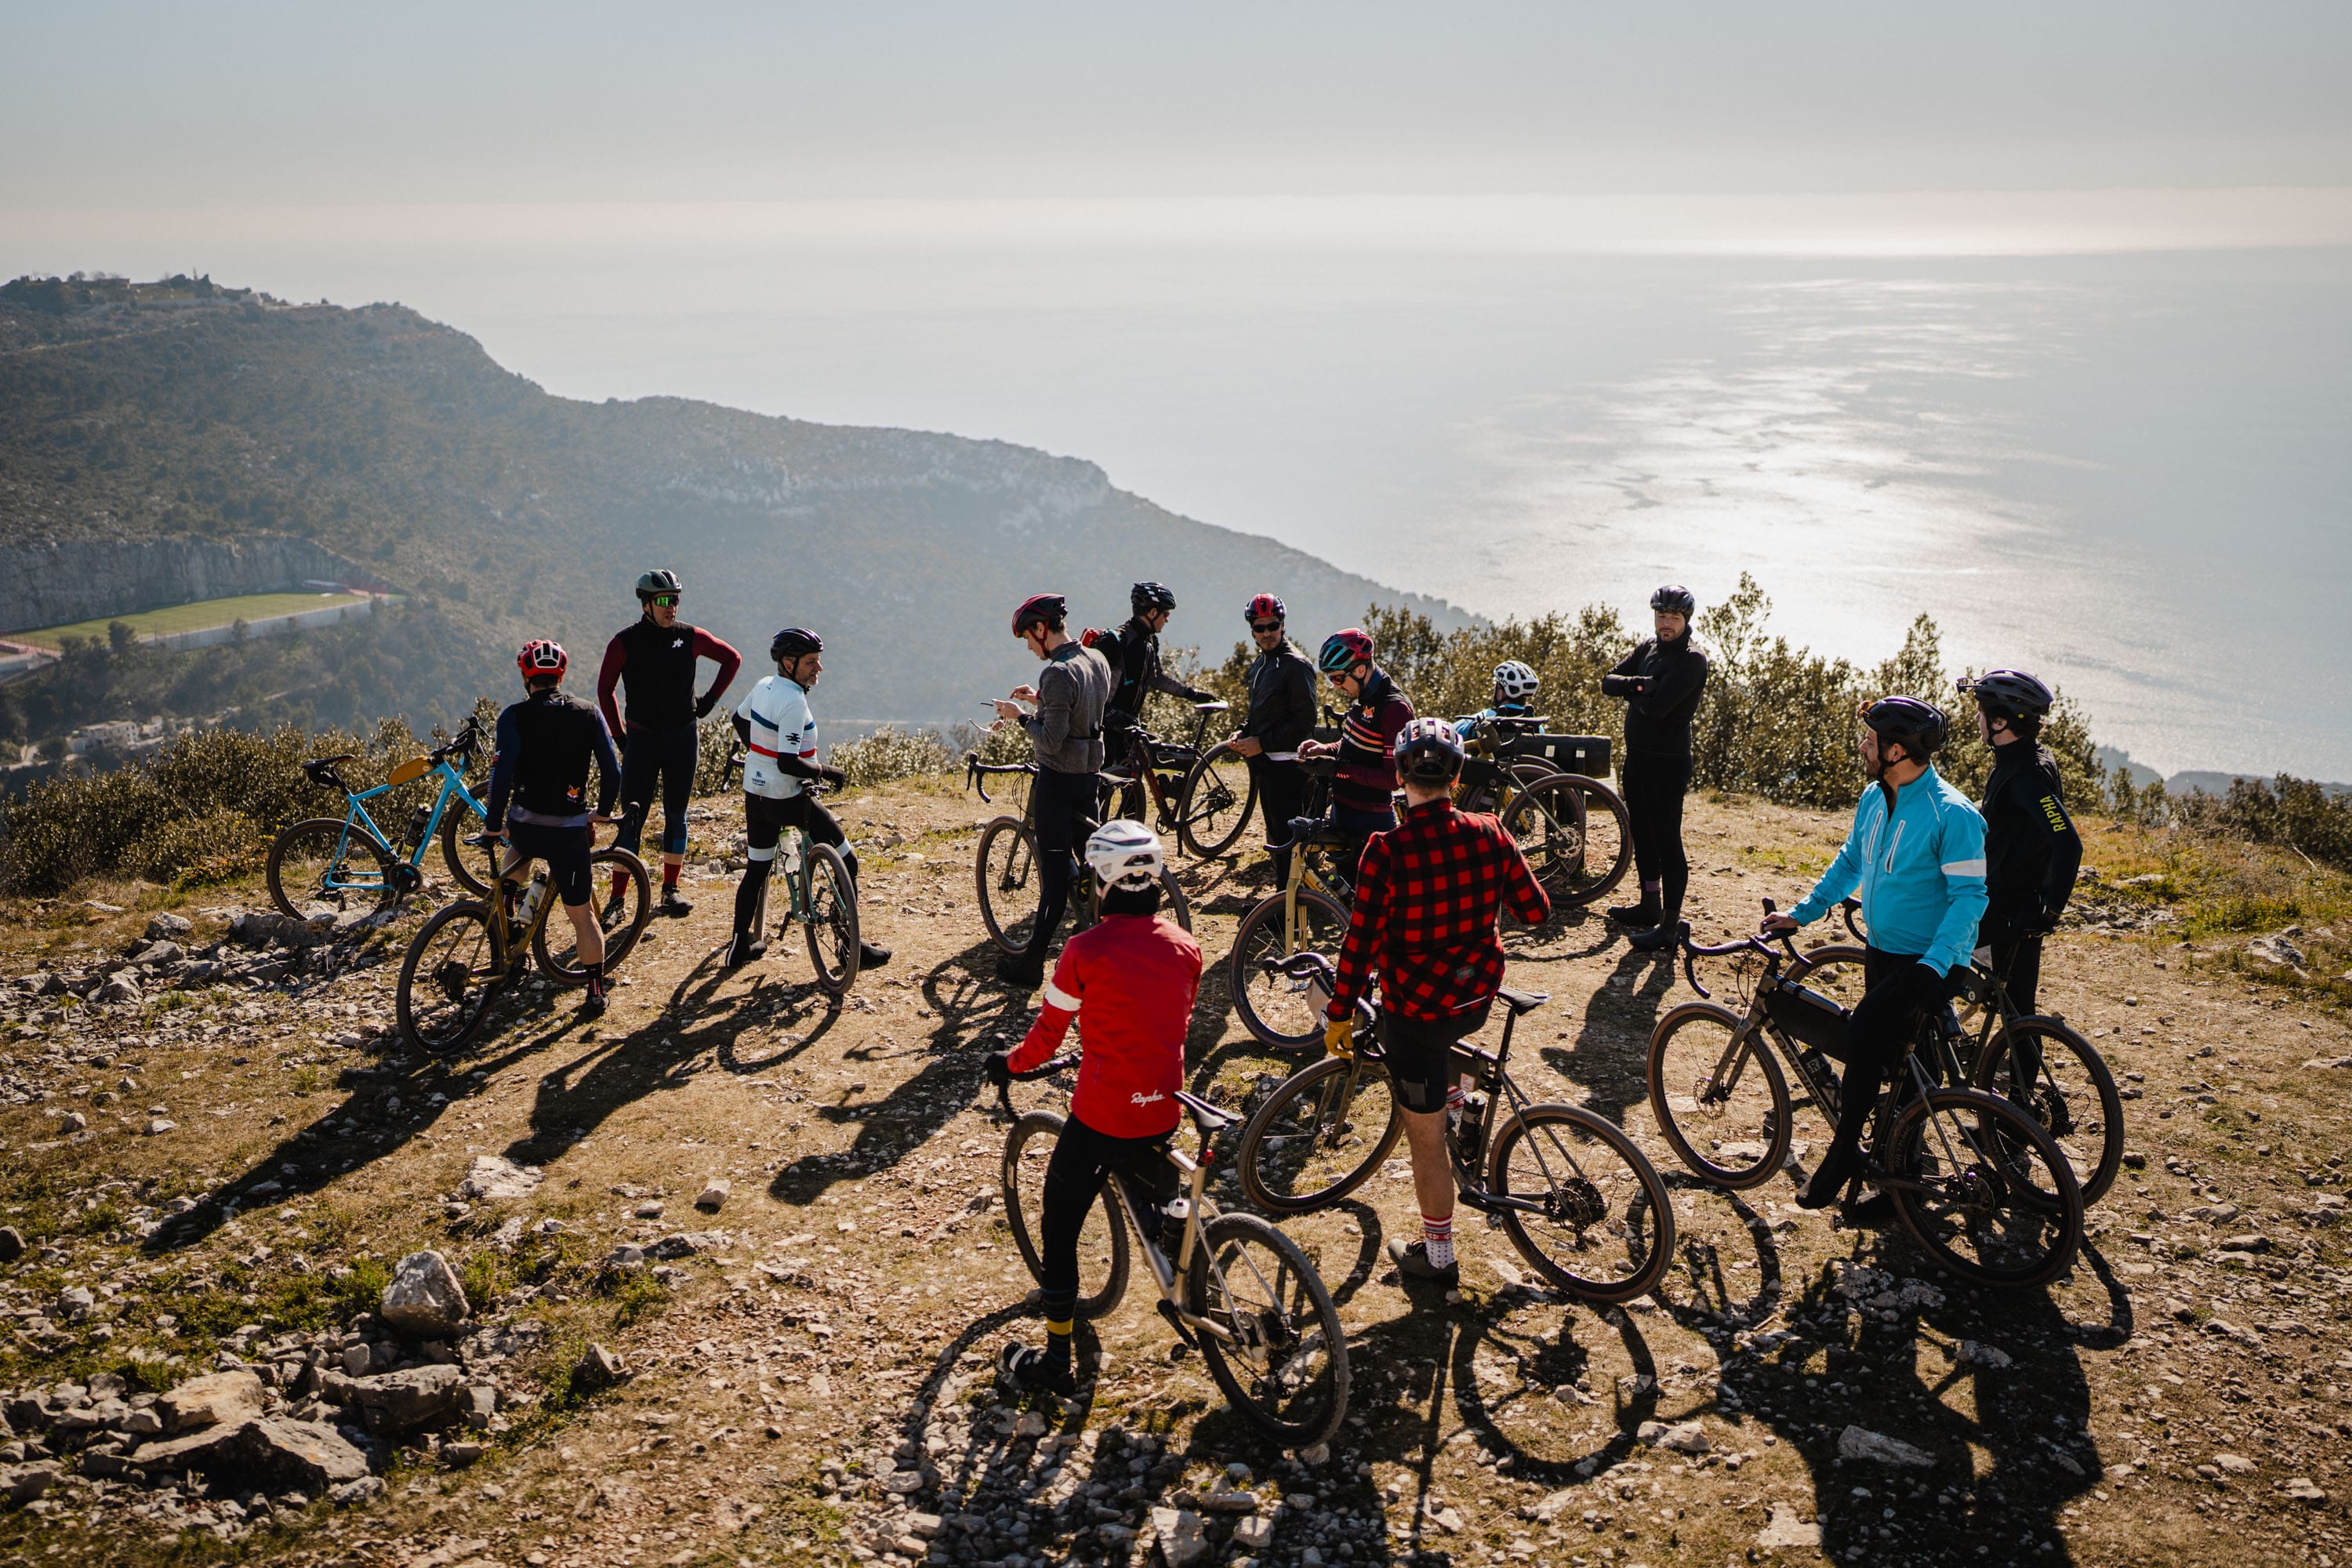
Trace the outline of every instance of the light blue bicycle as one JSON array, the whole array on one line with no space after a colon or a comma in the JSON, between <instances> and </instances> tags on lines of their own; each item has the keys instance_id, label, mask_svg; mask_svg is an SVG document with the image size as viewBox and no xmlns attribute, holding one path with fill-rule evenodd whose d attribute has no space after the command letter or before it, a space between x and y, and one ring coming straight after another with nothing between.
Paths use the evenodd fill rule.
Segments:
<instances>
[{"instance_id":1,"label":"light blue bicycle","mask_svg":"<svg viewBox=\"0 0 2352 1568\"><path fill-rule=\"evenodd\" d=\"M342 910L364 906L390 909L421 886L425 848L437 835L450 875L472 894L486 897L489 886L461 854L462 842L486 817L485 806L471 794L463 776L486 741L478 719L470 717L454 738L424 756L408 759L394 768L383 784L354 792L335 771L352 752L305 762L303 771L314 783L343 791L348 805L343 818L313 818L296 823L278 836L268 857L266 879L273 903L281 912L300 920L306 904L323 903ZM441 781L433 803L416 805L402 832L397 851L362 804L436 772Z\"/></svg>"}]
</instances>

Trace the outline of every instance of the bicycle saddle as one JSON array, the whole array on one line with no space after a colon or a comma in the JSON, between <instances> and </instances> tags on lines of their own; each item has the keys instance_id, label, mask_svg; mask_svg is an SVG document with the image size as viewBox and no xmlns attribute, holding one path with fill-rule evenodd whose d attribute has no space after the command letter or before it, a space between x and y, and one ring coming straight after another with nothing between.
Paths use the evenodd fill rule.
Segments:
<instances>
[{"instance_id":1,"label":"bicycle saddle","mask_svg":"<svg viewBox=\"0 0 2352 1568\"><path fill-rule=\"evenodd\" d=\"M1241 1118L1220 1109L1188 1092L1178 1089L1175 1094L1176 1100L1193 1118L1205 1136L1223 1127L1238 1123Z\"/></svg>"},{"instance_id":2,"label":"bicycle saddle","mask_svg":"<svg viewBox=\"0 0 2352 1568\"><path fill-rule=\"evenodd\" d=\"M303 772L314 781L323 781L338 764L343 762L352 760L356 753L343 753L309 761L302 764Z\"/></svg>"},{"instance_id":3,"label":"bicycle saddle","mask_svg":"<svg viewBox=\"0 0 2352 1568\"><path fill-rule=\"evenodd\" d=\"M1538 1007L1549 1000L1549 993L1525 992L1502 987L1497 994L1499 998L1507 1004L1514 1016L1521 1016Z\"/></svg>"}]
</instances>

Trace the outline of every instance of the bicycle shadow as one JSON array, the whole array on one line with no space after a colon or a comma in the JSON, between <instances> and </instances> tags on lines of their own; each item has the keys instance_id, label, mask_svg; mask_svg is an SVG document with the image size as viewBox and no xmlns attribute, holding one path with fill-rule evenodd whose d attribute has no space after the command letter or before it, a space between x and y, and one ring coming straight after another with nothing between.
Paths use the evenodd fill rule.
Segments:
<instances>
[{"instance_id":1,"label":"bicycle shadow","mask_svg":"<svg viewBox=\"0 0 2352 1568\"><path fill-rule=\"evenodd\" d=\"M1747 1202L1744 1194L1720 1188L1675 1168L1659 1173L1675 1204L1678 1255L1652 1296L1684 1329L1711 1339L1769 1321L1780 1308L1784 1300L1782 1255L1775 1240L1775 1225ZM1754 1288L1734 1283L1731 1275L1753 1270ZM1752 1248L1752 1259L1733 1255ZM1708 1211L1718 1206L1728 1214L1710 1215ZM1779 1225L1792 1229L1795 1221L1784 1219Z\"/></svg>"},{"instance_id":2,"label":"bicycle shadow","mask_svg":"<svg viewBox=\"0 0 2352 1568\"><path fill-rule=\"evenodd\" d=\"M1628 1109L1647 1100L1648 1039L1674 983L1672 956L1628 952L1619 956L1609 977L1589 993L1581 1022L1567 1046L1543 1045L1538 1057L1565 1080L1585 1090L1584 1106L1622 1127Z\"/></svg>"}]
</instances>

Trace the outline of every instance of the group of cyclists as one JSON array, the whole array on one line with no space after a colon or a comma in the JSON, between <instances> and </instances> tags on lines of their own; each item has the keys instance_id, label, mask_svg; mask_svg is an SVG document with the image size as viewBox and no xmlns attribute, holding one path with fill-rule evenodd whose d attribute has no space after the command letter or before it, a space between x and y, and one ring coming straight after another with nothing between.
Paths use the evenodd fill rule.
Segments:
<instances>
[{"instance_id":1,"label":"group of cyclists","mask_svg":"<svg viewBox=\"0 0 2352 1568\"><path fill-rule=\"evenodd\" d=\"M1444 1139L1460 1089L1455 1047L1484 1025L1505 979L1500 915L1542 922L1551 901L1496 817L1457 809L1452 795L1479 723L1528 715L1539 679L1517 660L1496 668L1492 709L1464 721L1417 714L1361 628L1332 632L1311 660L1289 639L1283 600L1262 593L1243 608L1257 654L1244 676L1249 706L1232 745L1253 775L1277 879L1304 836L1337 842L1352 898L1327 1015L1326 1049L1351 1053L1358 1001L1379 987L1381 1042L1403 1113L1423 1234L1388 1247L1402 1280L1454 1282L1454 1184ZM1203 956L1191 934L1160 914L1164 849L1145 824L1105 816L1104 767L1131 744L1151 694L1206 699L1164 668L1158 642L1177 605L1171 589L1147 581L1132 588L1131 618L1114 632L1072 635L1065 596L1041 593L1017 606L1011 629L1044 668L993 705L1032 744L1039 904L1025 949L1000 960L1001 981L1043 991L1040 1012L1018 1047L986 1058L985 1076L999 1086L1054 1054L1075 1022L1082 1047L1077 1084L1044 1184L1040 1274L1047 1344L1005 1346L999 1371L1019 1387L1069 1393L1080 1226L1108 1178L1119 1176L1140 1215L1160 1215L1175 1187L1167 1156ZM1867 781L1840 853L1801 904L1763 921L1764 933L1792 932L1858 895L1868 935L1864 993L1851 1015L1835 1136L1797 1199L1814 1209L1843 1200L1864 1168L1860 1145L1886 1076L1901 1064L1918 1012L1957 994L1973 956L1990 960L2022 1008L2032 1010L2042 941L2063 912L2082 856L2053 755L2037 739L2054 694L2032 675L2004 668L1958 683L1996 761L1982 802L1971 802L1934 767L1951 720L1931 701L1888 695L1859 710L1858 753ZM621 807L619 845L635 849L656 793L664 805L664 915L687 912L677 889L699 718L713 709L742 662L724 641L678 621L679 578L656 570L637 582L642 617L611 640L599 680L600 710L562 696L563 649L534 640L519 658L528 695L500 714L487 826L508 845L505 874L543 858L579 936L592 1012L604 1005L587 858L592 826ZM1693 769L1692 725L1709 674L1689 589L1669 584L1652 595L1653 631L1603 678L1602 691L1627 703L1621 775L1640 886L1638 900L1606 911L1642 952L1680 941L1688 874L1681 816ZM822 638L789 626L770 646L773 666L734 713L751 755L744 780L749 861L739 887L730 967L761 957L760 896L786 826L850 852L811 786L842 782L820 759L811 699L822 668ZM1100 919L1066 942L1048 980L1046 963L1078 876L1094 878ZM1328 762L1328 815L1307 818L1308 763ZM1318 674L1346 704L1334 736L1321 739ZM718 675L698 697L697 667L707 659ZM601 769L597 805L586 805L590 765ZM862 968L891 956L868 943Z\"/></svg>"}]
</instances>

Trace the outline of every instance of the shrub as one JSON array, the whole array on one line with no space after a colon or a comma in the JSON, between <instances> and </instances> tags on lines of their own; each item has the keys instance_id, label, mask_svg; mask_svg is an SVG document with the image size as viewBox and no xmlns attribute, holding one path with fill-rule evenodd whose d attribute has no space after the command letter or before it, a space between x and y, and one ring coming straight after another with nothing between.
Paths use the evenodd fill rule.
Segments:
<instances>
[{"instance_id":1,"label":"shrub","mask_svg":"<svg viewBox=\"0 0 2352 1568\"><path fill-rule=\"evenodd\" d=\"M909 732L887 724L863 738L831 748L828 761L843 772L849 787L866 787L913 777L950 773L961 766L961 758L935 729Z\"/></svg>"}]
</instances>

